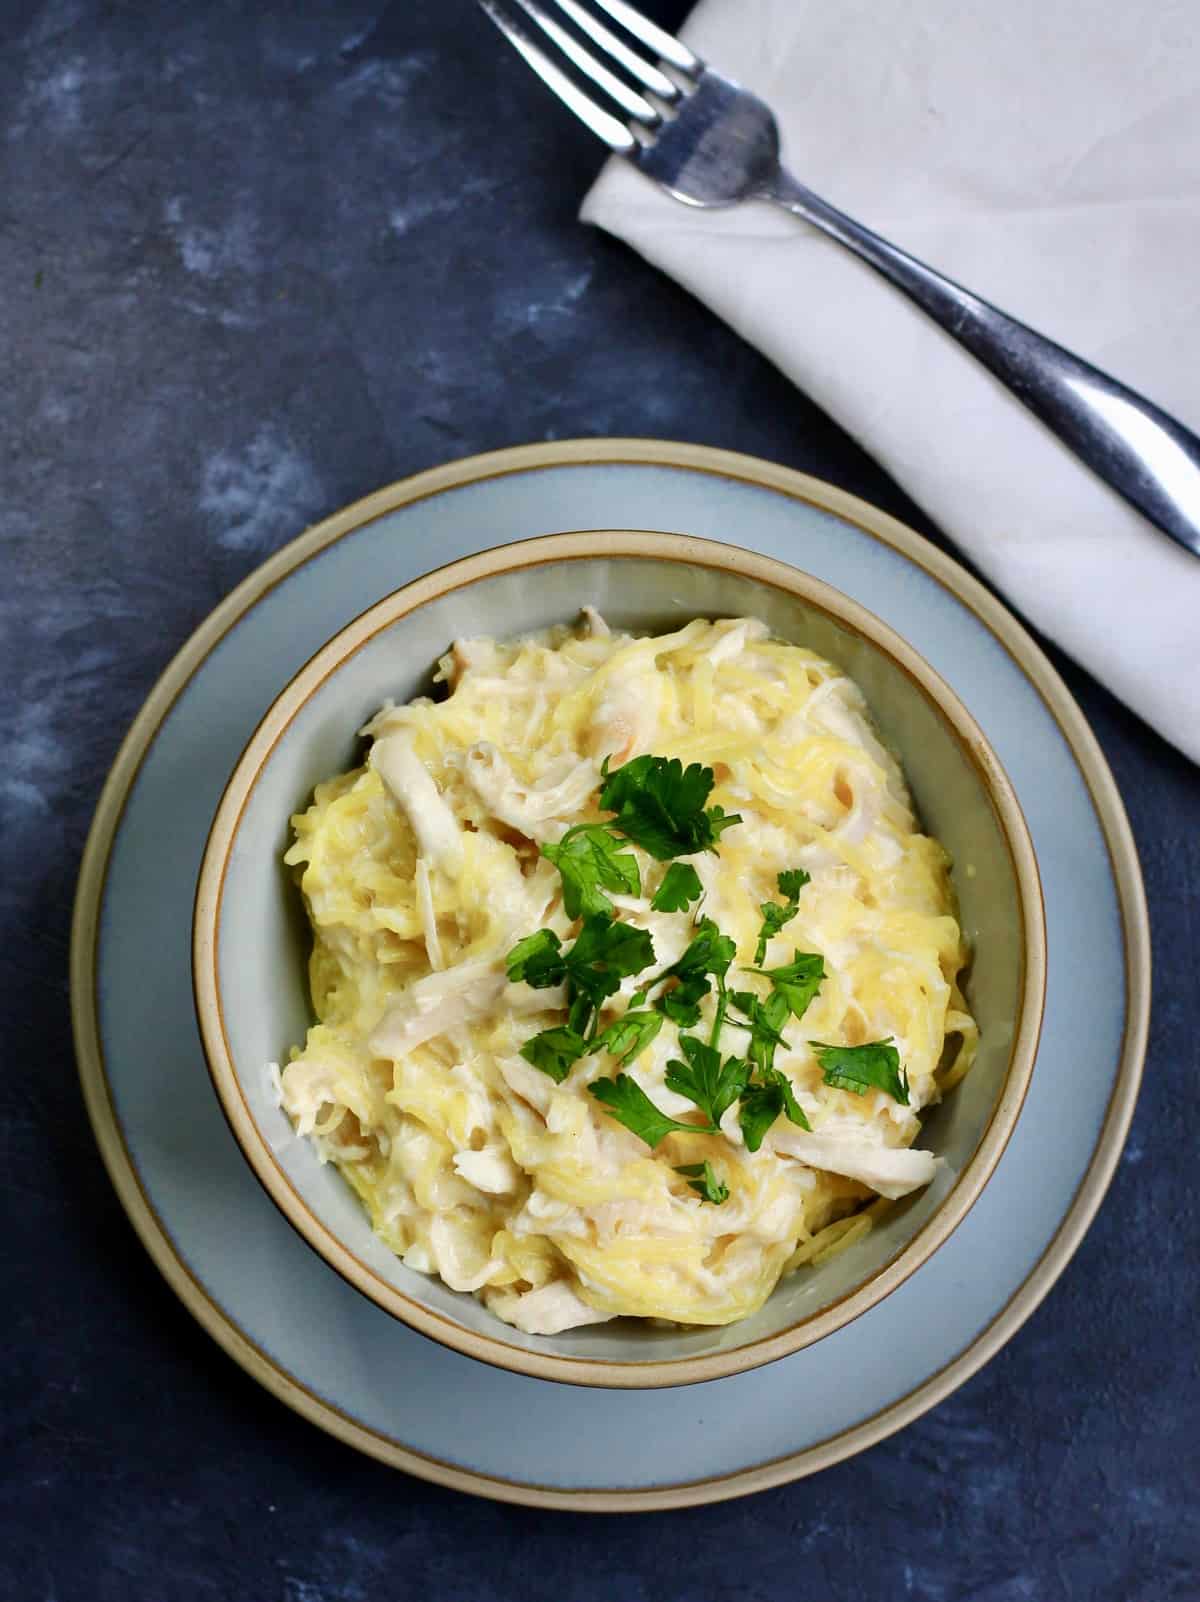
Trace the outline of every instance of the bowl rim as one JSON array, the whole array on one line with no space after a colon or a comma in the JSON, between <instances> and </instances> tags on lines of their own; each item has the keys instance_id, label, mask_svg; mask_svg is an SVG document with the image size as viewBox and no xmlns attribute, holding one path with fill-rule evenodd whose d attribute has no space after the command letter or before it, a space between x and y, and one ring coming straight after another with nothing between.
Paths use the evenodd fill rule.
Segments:
<instances>
[{"instance_id":1,"label":"bowl rim","mask_svg":"<svg viewBox=\"0 0 1200 1602\"><path fill-rule=\"evenodd\" d=\"M288 681L251 734L225 787L208 834L196 888L192 936L193 994L205 1061L224 1116L249 1166L267 1194L310 1247L359 1292L412 1329L469 1357L531 1377L608 1388L658 1388L697 1383L743 1372L792 1354L848 1325L899 1287L950 1237L983 1191L1014 1131L1033 1073L1046 1001L1046 910L1034 846L1015 790L985 735L954 690L897 631L849 596L791 564L714 540L650 530L589 529L544 535L495 547L441 565L385 595L331 636ZM561 562L612 558L670 561L729 572L793 595L879 648L923 695L980 779L1009 854L1019 903L1022 944L1016 1024L1001 1090L971 1156L938 1207L916 1234L861 1285L778 1333L710 1355L625 1361L532 1351L466 1328L386 1281L321 1220L300 1195L250 1111L226 1035L219 977L220 922L226 875L245 809L275 749L303 708L328 679L375 637L427 603L507 572L523 571Z\"/></svg>"}]
</instances>

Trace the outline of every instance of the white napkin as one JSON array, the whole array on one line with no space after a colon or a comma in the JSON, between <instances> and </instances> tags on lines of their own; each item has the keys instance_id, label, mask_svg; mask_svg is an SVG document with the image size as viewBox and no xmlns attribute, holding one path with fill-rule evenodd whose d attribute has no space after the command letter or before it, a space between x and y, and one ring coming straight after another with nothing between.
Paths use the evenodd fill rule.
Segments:
<instances>
[{"instance_id":1,"label":"white napkin","mask_svg":"<svg viewBox=\"0 0 1200 1602\"><path fill-rule=\"evenodd\" d=\"M1195 0L1004 0L700 0L681 35L700 55L768 100L781 123L785 165L834 205L1140 391L1200 432L1200 4ZM1027 617L1192 758L1200 762L1200 561L1170 541L1085 469L991 377L920 312L841 247L790 215L761 203L707 213L678 204L620 161L609 162L581 214L619 236L682 283L770 358L874 455Z\"/></svg>"}]
</instances>

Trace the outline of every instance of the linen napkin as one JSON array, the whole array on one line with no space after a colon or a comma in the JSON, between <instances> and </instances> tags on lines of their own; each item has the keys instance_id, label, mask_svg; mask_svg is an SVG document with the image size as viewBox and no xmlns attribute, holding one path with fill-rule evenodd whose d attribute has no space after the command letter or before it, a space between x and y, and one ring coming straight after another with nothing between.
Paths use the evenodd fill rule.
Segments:
<instances>
[{"instance_id":1,"label":"linen napkin","mask_svg":"<svg viewBox=\"0 0 1200 1602\"><path fill-rule=\"evenodd\" d=\"M1158 0L1149 7L1104 0L945 0L700 0L681 35L698 54L761 95L780 119L784 165L819 194L915 255L1119 378L1200 433L1200 7L1195 0ZM673 201L624 163L611 161L584 202L582 216L621 237L679 281L772 360L872 453L1019 610L1194 760L1200 762L1200 559L1176 546L1083 467L1001 385L898 292L809 225L761 202L725 211L698 211Z\"/></svg>"}]
</instances>

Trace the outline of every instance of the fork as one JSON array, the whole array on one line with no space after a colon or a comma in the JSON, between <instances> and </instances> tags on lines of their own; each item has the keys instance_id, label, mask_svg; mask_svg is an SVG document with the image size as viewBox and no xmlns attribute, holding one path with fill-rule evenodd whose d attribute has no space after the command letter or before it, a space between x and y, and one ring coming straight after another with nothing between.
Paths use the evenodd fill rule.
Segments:
<instances>
[{"instance_id":1,"label":"fork","mask_svg":"<svg viewBox=\"0 0 1200 1602\"><path fill-rule=\"evenodd\" d=\"M1152 402L859 224L797 181L781 166L778 124L765 102L703 62L687 46L622 0L593 0L594 10L577 0L478 0L479 5L544 82L602 141L677 199L695 207L718 208L761 199L784 207L841 243L919 306L1002 382L1091 470L1179 544L1200 557L1200 438ZM562 64L562 57L593 82L623 116L583 90ZM528 17L559 55L544 49L518 15ZM619 27L619 34L595 13L599 10Z\"/></svg>"}]
</instances>

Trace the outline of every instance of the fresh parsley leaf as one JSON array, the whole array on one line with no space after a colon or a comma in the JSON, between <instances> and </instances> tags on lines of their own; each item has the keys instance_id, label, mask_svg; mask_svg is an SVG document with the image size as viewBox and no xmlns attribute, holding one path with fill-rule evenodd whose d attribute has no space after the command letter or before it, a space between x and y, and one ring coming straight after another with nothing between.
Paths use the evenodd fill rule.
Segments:
<instances>
[{"instance_id":1,"label":"fresh parsley leaf","mask_svg":"<svg viewBox=\"0 0 1200 1602\"><path fill-rule=\"evenodd\" d=\"M748 1087L742 1096L738 1119L747 1150L754 1154L760 1149L764 1136L780 1114L781 1106L777 1091L772 1087L755 1084Z\"/></svg>"},{"instance_id":2,"label":"fresh parsley leaf","mask_svg":"<svg viewBox=\"0 0 1200 1602\"><path fill-rule=\"evenodd\" d=\"M743 1014L745 1021L735 1019L729 1020L737 1026L749 1029L750 1037L747 1054L753 1066L761 1072L772 1069L776 1047L786 1044L781 1031L789 1015L788 1001L776 990L765 1001L750 992L739 992L732 993L730 998L737 1010Z\"/></svg>"},{"instance_id":3,"label":"fresh parsley leaf","mask_svg":"<svg viewBox=\"0 0 1200 1602\"><path fill-rule=\"evenodd\" d=\"M755 952L754 962L756 966L764 961L769 941L795 916L798 909L795 903L766 902L759 905L763 917Z\"/></svg>"},{"instance_id":4,"label":"fresh parsley leaf","mask_svg":"<svg viewBox=\"0 0 1200 1602\"><path fill-rule=\"evenodd\" d=\"M639 972L655 960L651 936L647 931L614 921L601 913L586 917L579 935L564 957L565 973L569 988L569 1000L572 1005L584 997L593 1009L598 1009L608 997L618 991L621 977ZM573 1027L580 1028L579 1014L573 1010L570 1021Z\"/></svg>"},{"instance_id":5,"label":"fresh parsley leaf","mask_svg":"<svg viewBox=\"0 0 1200 1602\"><path fill-rule=\"evenodd\" d=\"M742 819L740 814L728 814L721 805L717 804L708 809L706 814L710 828L715 838L719 837L727 828L741 823Z\"/></svg>"},{"instance_id":6,"label":"fresh parsley leaf","mask_svg":"<svg viewBox=\"0 0 1200 1602\"><path fill-rule=\"evenodd\" d=\"M596 1036L589 1049L609 1051L623 1067L636 1058L653 1040L661 1029L663 1018L659 1013L647 1010L630 1010Z\"/></svg>"},{"instance_id":7,"label":"fresh parsley leaf","mask_svg":"<svg viewBox=\"0 0 1200 1602\"><path fill-rule=\"evenodd\" d=\"M693 1027L700 1019L699 1001L711 991L708 975L714 976L722 988L726 973L736 954L735 942L721 934L716 924L707 918L700 921L695 935L679 959L642 988L642 994L647 994L659 984L674 979L677 983L658 997L652 1005L682 1028Z\"/></svg>"},{"instance_id":8,"label":"fresh parsley leaf","mask_svg":"<svg viewBox=\"0 0 1200 1602\"><path fill-rule=\"evenodd\" d=\"M594 1014L619 987L621 979L654 963L654 951L650 933L615 921L603 913L588 915L574 944L564 952L556 932L543 929L517 943L506 957L506 971L511 981L524 980L535 988L548 988L566 981L568 1009L566 1032L578 1038L585 1036Z\"/></svg>"},{"instance_id":9,"label":"fresh parsley leaf","mask_svg":"<svg viewBox=\"0 0 1200 1602\"><path fill-rule=\"evenodd\" d=\"M902 1105L908 1105L910 1101L907 1071L900 1066L899 1055L890 1038L853 1047L832 1045L811 1041L826 1084L864 1096L870 1089L881 1089Z\"/></svg>"},{"instance_id":10,"label":"fresh parsley leaf","mask_svg":"<svg viewBox=\"0 0 1200 1602\"><path fill-rule=\"evenodd\" d=\"M662 1113L633 1079L620 1072L614 1079L600 1079L588 1084L588 1092L604 1105L609 1114L654 1149L671 1132L710 1133L693 1124L679 1122Z\"/></svg>"},{"instance_id":11,"label":"fresh parsley leaf","mask_svg":"<svg viewBox=\"0 0 1200 1602\"><path fill-rule=\"evenodd\" d=\"M756 969L764 962L768 941L797 915L799 893L810 881L810 876L803 868L781 871L777 877L777 885L780 893L787 898L784 903L768 902L760 904L763 921L759 934L753 963Z\"/></svg>"},{"instance_id":12,"label":"fresh parsley leaf","mask_svg":"<svg viewBox=\"0 0 1200 1602\"><path fill-rule=\"evenodd\" d=\"M703 850L714 850L722 830L740 821L740 815L727 815L721 807L704 808L714 782L713 769L692 763L685 771L679 759L645 755L634 758L610 774L607 757L601 769L604 783L599 800L600 808L617 814L611 826L660 861L667 861Z\"/></svg>"},{"instance_id":13,"label":"fresh parsley leaf","mask_svg":"<svg viewBox=\"0 0 1200 1602\"><path fill-rule=\"evenodd\" d=\"M702 1111L714 1129L718 1128L723 1113L736 1101L746 1085L750 1071L749 1065L744 1059L729 1057L722 1066L719 1052L696 1037L684 1035L678 1041L686 1061L674 1059L668 1063L664 1079L667 1088L693 1101Z\"/></svg>"},{"instance_id":14,"label":"fresh parsley leaf","mask_svg":"<svg viewBox=\"0 0 1200 1602\"><path fill-rule=\"evenodd\" d=\"M710 974L723 980L736 954L736 944L732 939L721 934L713 919L703 918L696 927L696 934L679 959L667 969L661 977L673 976L682 979L699 974Z\"/></svg>"},{"instance_id":15,"label":"fresh parsley leaf","mask_svg":"<svg viewBox=\"0 0 1200 1602\"><path fill-rule=\"evenodd\" d=\"M703 895L703 887L695 868L689 863L673 862L669 867L659 887L651 901L651 908L656 911L665 912L685 911L689 904Z\"/></svg>"},{"instance_id":16,"label":"fresh parsley leaf","mask_svg":"<svg viewBox=\"0 0 1200 1602\"><path fill-rule=\"evenodd\" d=\"M682 1028L694 1027L700 1020L699 1002L711 989L709 981L701 972L687 977L655 999L653 1005L656 1010Z\"/></svg>"},{"instance_id":17,"label":"fresh parsley leaf","mask_svg":"<svg viewBox=\"0 0 1200 1602\"><path fill-rule=\"evenodd\" d=\"M790 1078L783 1071L773 1068L765 1071L762 1077L764 1082L779 1089L782 1101L784 1114L791 1123L811 1133L811 1126L805 1113L796 1100Z\"/></svg>"},{"instance_id":18,"label":"fresh parsley leaf","mask_svg":"<svg viewBox=\"0 0 1200 1602\"><path fill-rule=\"evenodd\" d=\"M619 978L635 974L652 964L655 956L650 932L628 924L616 922L602 915L594 915L585 919L579 935L566 955L568 976L573 978L582 966L599 966Z\"/></svg>"},{"instance_id":19,"label":"fresh parsley leaf","mask_svg":"<svg viewBox=\"0 0 1200 1602\"><path fill-rule=\"evenodd\" d=\"M574 995L569 1003L568 1014L568 1025L575 1032L582 1035L586 1035L595 1009L591 1000L585 995Z\"/></svg>"},{"instance_id":20,"label":"fresh parsley leaf","mask_svg":"<svg viewBox=\"0 0 1200 1602\"><path fill-rule=\"evenodd\" d=\"M782 1113L794 1124L806 1130L811 1128L806 1116L796 1101L790 1080L781 1070L768 1068L743 1090L740 1099L739 1122L747 1148L752 1153L758 1150L766 1133Z\"/></svg>"},{"instance_id":21,"label":"fresh parsley leaf","mask_svg":"<svg viewBox=\"0 0 1200 1602\"><path fill-rule=\"evenodd\" d=\"M805 869L794 869L781 871L777 877L777 885L780 892L788 901L797 901L800 891L811 881L811 877Z\"/></svg>"},{"instance_id":22,"label":"fresh parsley leaf","mask_svg":"<svg viewBox=\"0 0 1200 1602\"><path fill-rule=\"evenodd\" d=\"M568 982L569 1022L572 1027L584 1032L590 1023L592 1013L600 1009L606 1000L619 989L619 976L602 967L580 964L574 967L568 966Z\"/></svg>"},{"instance_id":23,"label":"fresh parsley leaf","mask_svg":"<svg viewBox=\"0 0 1200 1602\"><path fill-rule=\"evenodd\" d=\"M750 970L770 979L774 991L784 997L791 1012L797 1019L801 1019L818 992L825 976L822 956L795 950L793 963L767 970L759 968Z\"/></svg>"},{"instance_id":24,"label":"fresh parsley leaf","mask_svg":"<svg viewBox=\"0 0 1200 1602\"><path fill-rule=\"evenodd\" d=\"M691 1189L697 1192L703 1200L719 1205L727 1199L729 1194L728 1186L717 1179L709 1160L700 1163L677 1166L674 1171L686 1179Z\"/></svg>"},{"instance_id":25,"label":"fresh parsley leaf","mask_svg":"<svg viewBox=\"0 0 1200 1602\"><path fill-rule=\"evenodd\" d=\"M562 983L566 975L566 965L561 953L561 943L558 936L552 930L542 929L518 942L506 956L506 976L513 982L526 981L532 988L548 988Z\"/></svg>"},{"instance_id":26,"label":"fresh parsley leaf","mask_svg":"<svg viewBox=\"0 0 1200 1602\"><path fill-rule=\"evenodd\" d=\"M573 919L599 913L611 916L615 909L603 890L640 896L641 882L637 860L632 853L621 849L623 843L603 825L578 825L568 830L559 842L543 844L540 853L557 867L562 877L564 906L568 917Z\"/></svg>"},{"instance_id":27,"label":"fresh parsley leaf","mask_svg":"<svg viewBox=\"0 0 1200 1602\"><path fill-rule=\"evenodd\" d=\"M533 1066L549 1076L556 1083L561 1083L577 1060L595 1048L571 1027L552 1027L533 1036L521 1047L520 1055Z\"/></svg>"}]
</instances>

